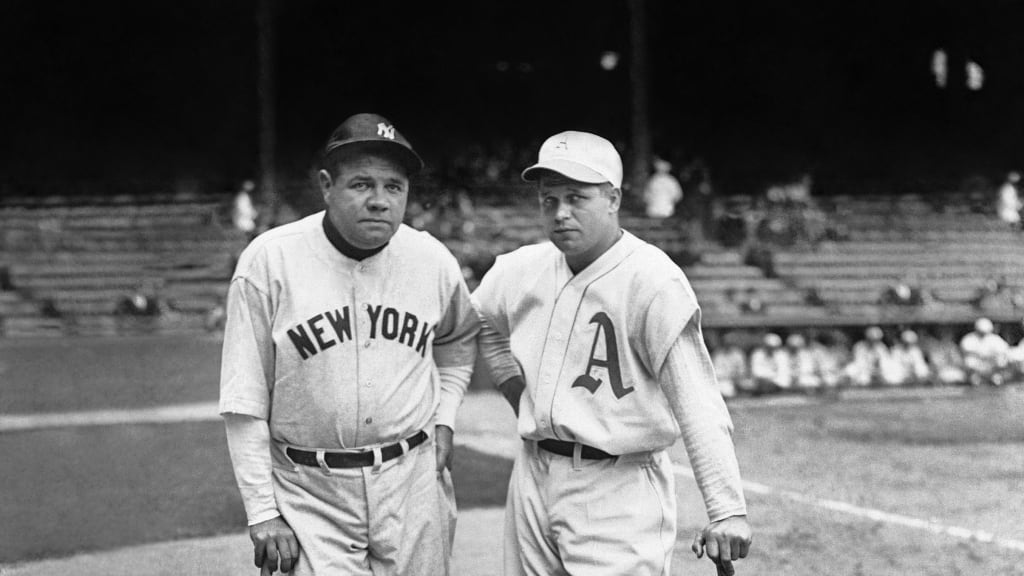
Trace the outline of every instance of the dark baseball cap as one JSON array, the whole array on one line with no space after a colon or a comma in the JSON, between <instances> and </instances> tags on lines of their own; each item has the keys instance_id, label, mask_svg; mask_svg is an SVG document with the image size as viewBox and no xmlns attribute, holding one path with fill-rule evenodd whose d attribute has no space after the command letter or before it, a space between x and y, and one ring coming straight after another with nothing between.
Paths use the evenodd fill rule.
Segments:
<instances>
[{"instance_id":1,"label":"dark baseball cap","mask_svg":"<svg viewBox=\"0 0 1024 576\"><path fill-rule=\"evenodd\" d=\"M350 149L384 150L395 155L412 175L423 169L424 163L405 137L397 131L392 122L379 115L371 113L361 113L349 117L333 131L324 149L324 158L343 147L346 151Z\"/></svg>"}]
</instances>

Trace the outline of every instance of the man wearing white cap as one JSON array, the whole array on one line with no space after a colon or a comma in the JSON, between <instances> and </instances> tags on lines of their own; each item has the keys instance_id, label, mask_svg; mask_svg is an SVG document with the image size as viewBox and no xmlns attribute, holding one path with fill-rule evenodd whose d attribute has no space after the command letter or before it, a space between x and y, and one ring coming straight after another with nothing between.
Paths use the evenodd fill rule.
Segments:
<instances>
[{"instance_id":1,"label":"man wearing white cap","mask_svg":"<svg viewBox=\"0 0 1024 576\"><path fill-rule=\"evenodd\" d=\"M1009 360L1009 345L1002 337L994 333L994 324L987 318L979 318L975 323L975 331L968 334L961 340L961 348L963 352L968 381L973 386L977 386L983 383L987 383L997 386L1003 384Z\"/></svg>"},{"instance_id":2,"label":"man wearing white cap","mask_svg":"<svg viewBox=\"0 0 1024 576\"><path fill-rule=\"evenodd\" d=\"M711 522L694 538L693 551L717 562L721 573L732 574L732 561L747 556L751 535L731 433L733 429L701 334L699 306L683 272L660 250L618 227L622 174L621 158L610 142L590 133L570 131L551 136L540 148L538 163L524 170L523 179L537 183L543 225L550 242L525 247L499 257L472 297L482 320L480 347L495 380L518 415L518 434L524 439L510 482L505 527L505 573L519 575L617 575L668 574L676 532L675 473L666 451L682 434Z\"/></svg>"}]
</instances>

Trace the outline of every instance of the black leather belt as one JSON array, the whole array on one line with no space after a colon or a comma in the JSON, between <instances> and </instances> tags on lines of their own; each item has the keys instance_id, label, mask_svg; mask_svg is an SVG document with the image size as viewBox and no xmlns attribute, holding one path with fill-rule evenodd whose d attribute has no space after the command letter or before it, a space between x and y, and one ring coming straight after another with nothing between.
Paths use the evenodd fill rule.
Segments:
<instances>
[{"instance_id":1,"label":"black leather belt","mask_svg":"<svg viewBox=\"0 0 1024 576\"><path fill-rule=\"evenodd\" d=\"M538 441L538 446L546 451L563 456L569 457L573 457L574 453L575 443L550 439L548 439ZM590 446L582 445L580 455L582 459L595 460L615 458L616 456Z\"/></svg>"},{"instance_id":2,"label":"black leather belt","mask_svg":"<svg viewBox=\"0 0 1024 576\"><path fill-rule=\"evenodd\" d=\"M370 466L374 464L374 451L362 452L324 452L324 461L329 468L352 468ZM294 463L307 466L320 467L316 452L309 451L288 447L285 452ZM402 455L404 450L400 442L392 445L381 447L381 462L389 461ZM416 434L406 439L409 451L421 444L427 439L427 434L422 430Z\"/></svg>"}]
</instances>

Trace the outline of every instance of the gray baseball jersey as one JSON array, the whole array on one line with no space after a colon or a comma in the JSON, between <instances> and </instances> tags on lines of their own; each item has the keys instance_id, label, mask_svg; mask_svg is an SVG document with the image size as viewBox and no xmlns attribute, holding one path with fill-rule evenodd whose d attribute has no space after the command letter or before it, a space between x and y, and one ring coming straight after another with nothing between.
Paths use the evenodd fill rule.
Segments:
<instances>
[{"instance_id":1,"label":"gray baseball jersey","mask_svg":"<svg viewBox=\"0 0 1024 576\"><path fill-rule=\"evenodd\" d=\"M383 251L359 262L341 255L330 243L322 230L323 211L261 235L242 253L229 290L221 385L220 412L245 414L268 420L273 441L291 446L325 449L349 449L399 441L437 423L451 424L464 390L443 390L437 367L473 365L476 318L457 262L447 249L430 235L402 225Z\"/></svg>"}]
</instances>

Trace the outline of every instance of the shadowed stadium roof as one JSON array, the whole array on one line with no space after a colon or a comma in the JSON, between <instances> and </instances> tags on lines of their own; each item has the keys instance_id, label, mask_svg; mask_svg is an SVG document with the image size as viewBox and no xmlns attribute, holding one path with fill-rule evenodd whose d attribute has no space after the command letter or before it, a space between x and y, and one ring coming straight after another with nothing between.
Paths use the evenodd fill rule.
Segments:
<instances>
[{"instance_id":1,"label":"shadowed stadium roof","mask_svg":"<svg viewBox=\"0 0 1024 576\"><path fill-rule=\"evenodd\" d=\"M762 173L800 167L885 177L891 170L925 172L949 166L1000 169L1019 161L1024 118L1018 24L1024 11L1018 2L831 3L682 2L648 1L652 132L656 151L706 155L718 169ZM469 142L508 138L519 144L568 127L596 130L619 141L628 138L628 13L625 0L602 2L397 2L349 3L325 1L277 2L278 155L283 169L301 172L332 127L351 112L373 109L392 117L429 158ZM254 3L238 0L211 3L186 0L168 8L133 2L12 1L0 21L0 56L5 74L2 157L5 178L16 181L51 178L236 178L253 173L257 165L256 32ZM928 70L933 49L948 50L953 89L937 90ZM974 94L961 87L965 60L976 60L985 70L986 88ZM616 70L604 71L598 61L606 50L623 55Z\"/></svg>"}]
</instances>

